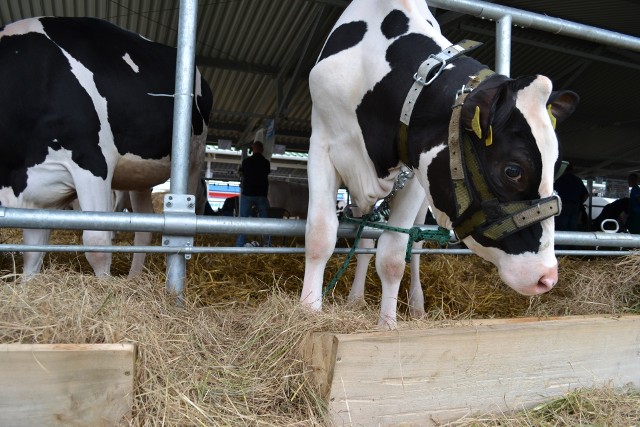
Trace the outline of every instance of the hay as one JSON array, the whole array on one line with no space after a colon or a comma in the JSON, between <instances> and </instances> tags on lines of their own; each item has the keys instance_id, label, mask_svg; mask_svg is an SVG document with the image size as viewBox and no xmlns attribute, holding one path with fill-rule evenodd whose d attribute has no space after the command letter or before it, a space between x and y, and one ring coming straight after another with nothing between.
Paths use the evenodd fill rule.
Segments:
<instances>
[{"instance_id":1,"label":"hay","mask_svg":"<svg viewBox=\"0 0 640 427\"><path fill-rule=\"evenodd\" d=\"M308 314L289 296L277 290L271 291L256 310L203 305L192 301L180 309L166 292L160 276L148 274L132 281L121 278L101 279L57 269L50 269L24 285L13 282L14 277L3 277L8 282L0 290L0 343L136 343L138 347L133 425L263 425L270 426L293 425L327 425L326 410L305 370L299 352L301 342L311 330L335 330L354 331L367 329L375 319L375 313L345 312L338 314L331 309L321 314Z\"/></svg>"},{"instance_id":2,"label":"hay","mask_svg":"<svg viewBox=\"0 0 640 427\"><path fill-rule=\"evenodd\" d=\"M197 255L188 263L187 306L179 309L165 292L164 255L150 255L148 261L149 271L134 281L126 280L130 255L114 254L114 278L96 279L82 254L50 253L45 259L46 272L24 285L18 283L15 272L21 270L21 257L4 254L1 267L4 285L0 290L0 343L73 343L132 342L138 345L134 408L131 425L203 425L310 426L330 425L327 409L301 360L300 343L315 330L348 333L375 329L380 292L377 278L371 268L364 304L353 308L344 303L356 267L352 264L328 298L322 313L309 313L297 304L304 271L304 255ZM561 280L553 292L534 298L519 296L501 283L494 268L476 256L425 256L421 268L428 317L418 321L407 319L408 266L401 287L399 320L402 328L425 328L464 323L469 318L540 316L572 314L615 314L640 311L640 256L614 258L560 258ZM640 398L636 392L615 390L586 390L575 392L580 402L569 395L563 399L575 403L543 407L518 414L465 420L463 425L490 426L577 425L576 419L592 425L638 425ZM196 245L232 246L233 236L197 237ZM327 282L338 269L345 256L336 256L331 259L324 277ZM621 423L602 423L591 414L609 414ZM79 232L56 232L59 238L81 240ZM124 233L117 239L125 245L131 234Z\"/></svg>"},{"instance_id":3,"label":"hay","mask_svg":"<svg viewBox=\"0 0 640 427\"><path fill-rule=\"evenodd\" d=\"M509 414L491 415L461 420L450 425L459 427L558 427L589 426L637 426L640 419L640 391L629 388L619 388L605 387L596 389L581 389L568 393L562 397L515 414Z\"/></svg>"}]
</instances>

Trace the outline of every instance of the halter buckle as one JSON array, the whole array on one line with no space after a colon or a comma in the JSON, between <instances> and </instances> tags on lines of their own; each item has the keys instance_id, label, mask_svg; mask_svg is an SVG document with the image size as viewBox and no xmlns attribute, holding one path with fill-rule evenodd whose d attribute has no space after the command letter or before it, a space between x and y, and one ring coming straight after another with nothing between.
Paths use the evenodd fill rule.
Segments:
<instances>
[{"instance_id":1,"label":"halter buckle","mask_svg":"<svg viewBox=\"0 0 640 427\"><path fill-rule=\"evenodd\" d=\"M473 89L473 87L468 86L465 84L463 84L461 88L457 91L454 99L454 106L455 108L455 103L461 95L468 93L471 93Z\"/></svg>"},{"instance_id":2,"label":"halter buckle","mask_svg":"<svg viewBox=\"0 0 640 427\"><path fill-rule=\"evenodd\" d=\"M433 68L430 68L427 75L423 76L425 77L419 75L418 72L414 73L413 78L416 82L424 86L430 85L443 71L447 64L447 60L439 58L437 55L430 54L427 60L432 59L438 60L439 64L434 65ZM436 67L438 67L432 77L427 81L426 79L431 72Z\"/></svg>"}]
</instances>

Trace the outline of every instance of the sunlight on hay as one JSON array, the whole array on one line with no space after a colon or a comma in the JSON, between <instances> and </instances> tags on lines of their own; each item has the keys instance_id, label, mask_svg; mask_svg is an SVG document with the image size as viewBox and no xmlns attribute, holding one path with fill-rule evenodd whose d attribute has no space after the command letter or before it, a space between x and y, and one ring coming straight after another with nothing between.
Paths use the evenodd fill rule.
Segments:
<instances>
[{"instance_id":1,"label":"sunlight on hay","mask_svg":"<svg viewBox=\"0 0 640 427\"><path fill-rule=\"evenodd\" d=\"M187 263L186 306L178 309L173 298L165 293L165 255L148 256L148 272L132 281L126 279L131 255L114 254L112 279L95 279L83 253L50 253L45 258L45 273L22 285L15 273L22 268L19 254L0 254L4 285L1 290L0 343L137 343L138 355L132 425L288 425L321 426L330 425L326 407L300 357L301 342L313 331L348 333L374 330L380 296L379 282L372 267L369 272L365 303L354 308L344 303L355 268L353 262L326 300L323 313L309 313L297 304L304 272L304 255L196 255ZM463 324L471 318L639 313L640 309L640 256L613 258L560 258L560 283L550 293L532 298L519 295L502 284L494 268L476 256L424 255L421 270L427 313L426 320L408 320L406 307L409 267L402 284L399 301L401 328L428 328ZM460 425L489 426L577 425L562 421L580 418L601 426L600 418L591 418L593 413L620 417L621 425L639 425L640 396L632 391L589 390L565 397L568 403L501 417L480 417ZM234 236L198 236L195 245L232 246ZM53 241L81 243L81 232L53 232ZM327 283L345 260L343 255L332 257L324 275ZM116 244L131 244L131 233L119 233ZM2 230L3 241L20 240L20 234ZM584 413L570 418L566 408L577 408Z\"/></svg>"}]
</instances>

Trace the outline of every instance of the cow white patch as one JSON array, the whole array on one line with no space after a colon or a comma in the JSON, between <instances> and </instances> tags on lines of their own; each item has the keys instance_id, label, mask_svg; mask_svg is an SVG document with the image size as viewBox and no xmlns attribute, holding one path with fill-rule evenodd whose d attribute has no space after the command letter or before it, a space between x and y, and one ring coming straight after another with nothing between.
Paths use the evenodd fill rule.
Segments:
<instances>
[{"instance_id":1,"label":"cow white patch","mask_svg":"<svg viewBox=\"0 0 640 427\"><path fill-rule=\"evenodd\" d=\"M547 78L539 75L531 84L518 92L516 100L516 106L523 114L529 125L541 155L543 168L542 173L542 177L539 189L539 193L541 197L547 197L551 195L553 190L553 184L554 168L555 162L559 155L557 138L553 129L546 110L546 105L552 90L552 86L551 81Z\"/></svg>"},{"instance_id":2,"label":"cow white patch","mask_svg":"<svg viewBox=\"0 0 640 427\"><path fill-rule=\"evenodd\" d=\"M452 223L450 218L443 212L435 208L430 190L430 185L427 174L429 167L438 155L447 148L447 144L441 144L434 147L425 152L421 153L419 160L418 170L419 172L417 176L427 195L432 212L437 222L447 228L452 228Z\"/></svg>"},{"instance_id":3,"label":"cow white patch","mask_svg":"<svg viewBox=\"0 0 640 427\"><path fill-rule=\"evenodd\" d=\"M92 72L61 47L59 47L69 62L73 75L77 78L79 83L86 91L93 103L101 125L99 132L99 143L102 148L103 153L109 162L107 152L105 149L105 142L113 146L114 138L108 118L107 102L106 98L102 96L97 88Z\"/></svg>"},{"instance_id":4,"label":"cow white patch","mask_svg":"<svg viewBox=\"0 0 640 427\"><path fill-rule=\"evenodd\" d=\"M43 27L41 23L38 19L28 19L24 20L18 21L5 26L0 36L0 37L18 35L30 33L40 33L45 34Z\"/></svg>"},{"instance_id":5,"label":"cow white patch","mask_svg":"<svg viewBox=\"0 0 640 427\"><path fill-rule=\"evenodd\" d=\"M125 53L124 57L123 55L123 60L130 66L135 73L139 73L139 68L135 62L133 60L128 53Z\"/></svg>"}]
</instances>

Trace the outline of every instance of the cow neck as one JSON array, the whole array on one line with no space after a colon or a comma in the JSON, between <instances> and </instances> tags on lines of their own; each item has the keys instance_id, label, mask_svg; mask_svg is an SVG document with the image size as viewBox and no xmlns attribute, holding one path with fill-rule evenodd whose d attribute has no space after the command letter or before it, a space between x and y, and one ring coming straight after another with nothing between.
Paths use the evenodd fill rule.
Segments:
<instances>
[{"instance_id":1,"label":"cow neck","mask_svg":"<svg viewBox=\"0 0 640 427\"><path fill-rule=\"evenodd\" d=\"M482 171L480 161L469 132L462 128L461 117L462 107L469 94L488 77L494 74L492 70L483 69L476 75L458 92L450 121L448 142L450 170L452 180L454 203L456 211L456 218L451 225L460 240L474 233L478 233L491 240L497 241L531 225L558 214L561 208L559 196L555 195L546 198L512 202L500 202L491 190Z\"/></svg>"},{"instance_id":2,"label":"cow neck","mask_svg":"<svg viewBox=\"0 0 640 427\"><path fill-rule=\"evenodd\" d=\"M398 151L400 160L406 165L411 168L412 167L409 159L408 138L408 129L412 114L418 98L424 88L428 86L438 78L445 68L447 64L482 45L482 43L471 40L464 40L459 43L451 46L436 54L431 55L422 63L413 77L414 81L405 99L401 112L399 129L398 134Z\"/></svg>"}]
</instances>

